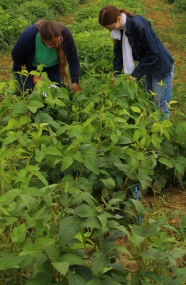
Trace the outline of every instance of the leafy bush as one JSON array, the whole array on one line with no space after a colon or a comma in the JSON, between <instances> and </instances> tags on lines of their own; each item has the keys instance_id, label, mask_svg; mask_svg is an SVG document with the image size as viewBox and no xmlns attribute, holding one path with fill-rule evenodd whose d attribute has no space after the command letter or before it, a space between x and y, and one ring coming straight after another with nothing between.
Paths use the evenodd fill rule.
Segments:
<instances>
[{"instance_id":1,"label":"leafy bush","mask_svg":"<svg viewBox=\"0 0 186 285\"><path fill-rule=\"evenodd\" d=\"M178 243L177 229L170 225L167 218L162 217L162 211L154 213L130 196L136 186L143 194L149 189L161 193L165 186L178 180L184 183L186 164L185 151L186 123L162 120L162 113L154 107L153 95L145 92L134 80L130 80L128 75L119 75L113 82L112 65L112 41L108 32L98 29L90 30L96 22L94 17L86 27L83 18L81 32L74 31L82 68L81 85L84 91L75 93L65 88L54 89L48 87L51 83L43 72L44 81L38 83L31 95L20 91L14 80L0 83L0 94L2 98L0 113L0 154L1 168L0 183L1 189L0 206L1 220L0 235L1 241L0 264L0 284L5 285L13 284L22 285L95 285L172 284L181 285L186 278L186 269L177 267L177 260L181 260L185 253ZM120 260L121 251L129 259L135 261L135 270L128 269ZM118 246L115 239L125 236L130 243L131 249L126 248L125 244ZM39 75L40 71L33 71L31 75ZM22 74L28 75L27 71L23 70ZM184 230L181 235L184 241ZM43 92L48 96L43 98ZM142 219L139 225L139 215Z\"/></svg>"},{"instance_id":2,"label":"leafy bush","mask_svg":"<svg viewBox=\"0 0 186 285\"><path fill-rule=\"evenodd\" d=\"M186 9L186 4L185 0L175 0L175 5L177 10L182 11L182 10L185 11Z\"/></svg>"},{"instance_id":3,"label":"leafy bush","mask_svg":"<svg viewBox=\"0 0 186 285\"><path fill-rule=\"evenodd\" d=\"M79 4L79 0L74 0L68 1L62 0L60 1L56 0L58 1L52 0L53 1L47 0L47 2L46 2L51 8L56 10L59 13L63 15L70 13L74 10L74 8L78 6Z\"/></svg>"},{"instance_id":4,"label":"leafy bush","mask_svg":"<svg viewBox=\"0 0 186 285\"><path fill-rule=\"evenodd\" d=\"M75 282L79 285L105 284L122 285L144 280L155 282L162 278L177 279L177 284L184 280L186 272L177 270L176 259L184 256L185 250L176 248L176 239L165 244L167 221L155 217L145 210L139 201L127 197L136 184L144 193L147 187L154 187L154 182L159 181L159 192L162 188L161 176L171 182L176 172L183 176L186 164L184 138L186 134L186 122L175 126L168 120L160 121L161 116L156 109L151 99L128 75L121 75L115 79L115 87L111 81L112 73L98 75L93 72L82 76L81 84L84 90L75 94L64 88L57 89L49 88L50 82L43 72L44 83L38 83L31 95L24 93L15 96L16 85L13 80L0 83L0 91L3 98L0 111L0 144L1 174L0 178L1 192L0 204L1 214L1 225L0 280L2 284L40 284L49 285L54 284L71 285ZM136 260L136 272L128 271L119 261L119 250ZM133 251L128 251L125 245L118 247L114 240L125 235L134 247ZM126 207L137 223L137 215L143 216L143 224L130 226L130 219L125 211ZM46 98L41 97L43 92L47 94ZM33 71L31 75L40 73ZM170 269L173 273L170 277Z\"/></svg>"},{"instance_id":5,"label":"leafy bush","mask_svg":"<svg viewBox=\"0 0 186 285\"><path fill-rule=\"evenodd\" d=\"M32 24L36 22L37 20L42 19L46 19L51 20L55 19L56 15L55 10L47 5L47 3L43 1L44 2L39 2L36 0L32 0L34 1L26 1L16 8L16 13L19 15L23 15L24 18L28 20L30 24Z\"/></svg>"},{"instance_id":6,"label":"leafy bush","mask_svg":"<svg viewBox=\"0 0 186 285\"><path fill-rule=\"evenodd\" d=\"M14 18L13 14L5 13L5 12L0 6L0 32L1 36L0 47L2 48L4 45L9 44L13 44L20 34L20 31L24 29L29 23L28 20L21 16L15 17Z\"/></svg>"}]
</instances>

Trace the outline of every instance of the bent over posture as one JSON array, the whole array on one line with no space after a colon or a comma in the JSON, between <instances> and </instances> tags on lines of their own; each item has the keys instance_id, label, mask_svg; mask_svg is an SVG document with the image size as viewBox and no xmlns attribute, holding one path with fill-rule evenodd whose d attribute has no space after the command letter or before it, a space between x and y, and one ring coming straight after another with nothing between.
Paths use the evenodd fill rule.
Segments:
<instances>
[{"instance_id":1,"label":"bent over posture","mask_svg":"<svg viewBox=\"0 0 186 285\"><path fill-rule=\"evenodd\" d=\"M79 85L80 69L80 65L76 47L73 37L70 31L65 26L60 23L52 21L44 20L40 20L33 25L26 28L22 33L12 49L13 69L14 72L21 71L23 65L29 71L37 69L38 64L39 65L43 63L44 67L43 71L46 72L50 80L57 83L58 87L61 87L62 82L69 81L68 75L66 69L66 59L69 66L72 88L74 92L82 89ZM37 81L42 78L35 76L30 76L24 78L17 73L15 73L19 83L20 87L26 89L33 89Z\"/></svg>"},{"instance_id":2,"label":"bent over posture","mask_svg":"<svg viewBox=\"0 0 186 285\"><path fill-rule=\"evenodd\" d=\"M115 75L119 74L124 68L124 73L129 74L138 80L144 76L145 78L145 89L147 92L151 91L157 94L154 99L156 106L162 110L169 119L170 115L166 102L170 101L172 97L172 89L173 69L174 59L162 43L154 31L149 21L140 15L135 15L123 9L119 9L114 6L104 6L99 13L99 23L105 28L109 30L114 41L114 56L113 63ZM134 61L138 61L137 67L134 62ZM159 84L161 80L163 84Z\"/></svg>"}]
</instances>

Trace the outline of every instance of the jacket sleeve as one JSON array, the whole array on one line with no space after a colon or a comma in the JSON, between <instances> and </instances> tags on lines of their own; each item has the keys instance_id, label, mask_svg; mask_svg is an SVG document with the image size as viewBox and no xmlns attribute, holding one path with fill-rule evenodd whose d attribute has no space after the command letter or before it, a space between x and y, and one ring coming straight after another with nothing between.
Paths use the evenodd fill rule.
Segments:
<instances>
[{"instance_id":1,"label":"jacket sleeve","mask_svg":"<svg viewBox=\"0 0 186 285\"><path fill-rule=\"evenodd\" d=\"M122 47L122 41L120 40L114 40L114 56L113 61L114 75L116 76L121 73L121 72L123 68L123 64Z\"/></svg>"},{"instance_id":2,"label":"jacket sleeve","mask_svg":"<svg viewBox=\"0 0 186 285\"><path fill-rule=\"evenodd\" d=\"M64 27L62 31L63 43L64 50L65 54L69 67L70 74L72 83L77 83L79 82L80 72L80 64L78 56L77 50L74 39L70 31L65 27Z\"/></svg>"},{"instance_id":3,"label":"jacket sleeve","mask_svg":"<svg viewBox=\"0 0 186 285\"><path fill-rule=\"evenodd\" d=\"M131 44L132 49L134 54L139 53L135 51L137 50L135 49L139 49L142 51L139 59L137 59L139 63L138 64L134 70L131 75L136 78L139 79L143 77L148 69L150 69L154 64L157 61L159 53L156 41L154 32L153 32L150 24L149 22L147 27L147 25L136 25L135 30L135 34L131 37L136 37L138 40L139 46L135 48L135 45ZM129 37L129 43L130 41L130 35Z\"/></svg>"}]
</instances>

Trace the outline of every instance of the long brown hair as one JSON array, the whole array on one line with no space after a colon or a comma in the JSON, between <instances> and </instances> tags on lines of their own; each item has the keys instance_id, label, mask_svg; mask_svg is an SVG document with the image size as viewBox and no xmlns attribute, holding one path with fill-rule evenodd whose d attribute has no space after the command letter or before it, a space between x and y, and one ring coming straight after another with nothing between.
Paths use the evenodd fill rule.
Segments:
<instances>
[{"instance_id":1,"label":"long brown hair","mask_svg":"<svg viewBox=\"0 0 186 285\"><path fill-rule=\"evenodd\" d=\"M129 12L124 9L118 9L117 7L110 5L106 6L105 6L100 10L99 15L99 21L100 25L105 26L110 25L116 22L118 17L121 13L125 13L127 16L132 17L135 15L131 12Z\"/></svg>"},{"instance_id":2,"label":"long brown hair","mask_svg":"<svg viewBox=\"0 0 186 285\"><path fill-rule=\"evenodd\" d=\"M36 26L38 27L40 34L41 38L44 40L49 40L55 37L61 37L62 28L61 27L57 22L45 20L40 20L36 22ZM64 82L62 83L68 82L70 81L69 77L67 73L67 67L66 58L64 52L62 43L60 43L56 49L57 54L59 62L59 70L62 78Z\"/></svg>"}]
</instances>

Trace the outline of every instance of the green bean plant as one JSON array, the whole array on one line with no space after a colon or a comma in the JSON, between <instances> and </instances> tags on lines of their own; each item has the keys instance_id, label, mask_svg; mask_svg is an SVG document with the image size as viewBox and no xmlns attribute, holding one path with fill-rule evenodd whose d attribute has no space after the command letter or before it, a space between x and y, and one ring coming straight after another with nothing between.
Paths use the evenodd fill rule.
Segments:
<instances>
[{"instance_id":1,"label":"green bean plant","mask_svg":"<svg viewBox=\"0 0 186 285\"><path fill-rule=\"evenodd\" d=\"M164 248L158 247L159 238L168 239L168 233L162 231L167 225L167 220L159 220L159 216L151 217L139 201L132 199L130 195L136 185L144 193L149 189L156 189L160 192L167 183L176 179L178 173L184 180L185 168L185 151L184 138L186 131L184 123L177 125L166 119L162 120L162 113L154 106L153 95L145 93L136 80L130 80L128 75L122 75L112 80L113 73L85 72L81 80L82 91L74 94L69 87L53 88L46 74L40 69L28 73L25 69L20 75L30 76L42 74L44 81L38 83L31 94L19 90L16 81L0 82L0 91L2 99L0 110L0 141L1 145L0 154L1 171L0 180L1 189L0 206L1 218L0 237L1 241L0 260L0 281L2 285L16 284L37 285L110 284L114 285L127 284L157 284L163 276L164 280L161 284L168 284L166 280L177 280L177 285L185 279L185 271L179 271L176 265L176 260L182 258L185 253L184 249L178 249L175 240L168 240ZM120 252L137 261L136 270L130 271L120 260ZM132 245L131 251L124 245L119 247L115 240L125 235ZM138 225L138 215L142 215L143 223ZM158 270L153 270L154 265Z\"/></svg>"}]
</instances>

